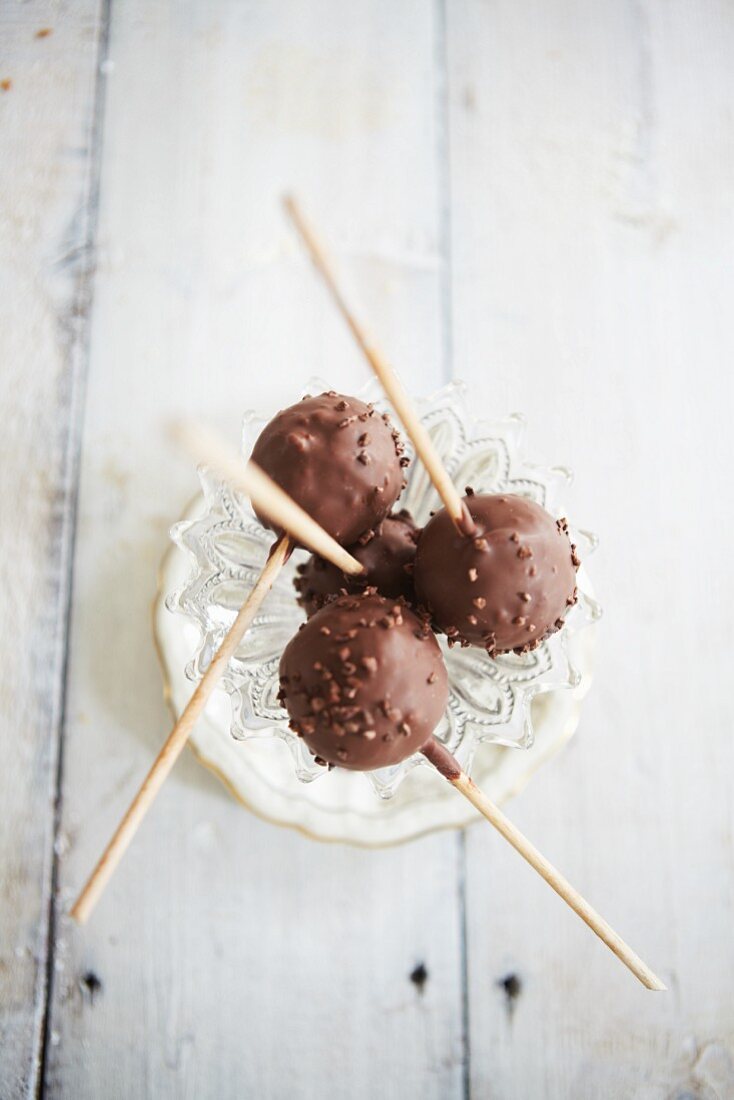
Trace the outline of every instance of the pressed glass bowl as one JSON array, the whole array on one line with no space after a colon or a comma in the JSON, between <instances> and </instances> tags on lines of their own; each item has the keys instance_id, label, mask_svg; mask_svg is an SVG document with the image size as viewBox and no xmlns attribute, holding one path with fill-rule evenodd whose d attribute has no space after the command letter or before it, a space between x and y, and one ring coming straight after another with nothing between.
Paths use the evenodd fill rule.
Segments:
<instances>
[{"instance_id":1,"label":"pressed glass bowl","mask_svg":"<svg viewBox=\"0 0 734 1100\"><path fill-rule=\"evenodd\" d=\"M450 678L450 701L436 734L457 757L467 772L472 770L478 752L486 759L510 754L533 758L539 717L552 711L551 701L566 695L565 704L556 710L570 713L588 685L590 650L587 628L600 616L583 567L579 574L579 600L569 613L564 628L530 653L489 658L481 649L450 649L441 638ZM172 635L186 633L185 671L190 680L199 679L262 567L274 537L257 521L248 502L202 469L203 495L171 534L184 554L167 564L166 607L186 617L177 628L159 623L158 632L171 683L181 679L166 659L175 647L180 663L183 647L173 645ZM221 698L213 700L208 713L217 712L215 725L239 740L280 740L290 751L290 768L303 784L324 776L315 787L337 783L344 788L346 773L338 770L329 774L312 760L302 741L289 731L286 714L277 701L279 660L283 648L305 616L296 603L293 579L296 565L305 555L299 551L283 571L221 682L231 702L226 715ZM557 517L566 514L560 503L571 476L565 468L530 465L522 456L523 420L517 415L496 423L478 420L471 413L464 387L455 383L416 405L457 487L472 486L476 492L511 492L531 497ZM370 795L368 783L382 799L391 799L415 767L428 768L420 754L392 768L348 777L348 787ZM441 504L420 463L410 462L407 487L399 501L420 525ZM245 417L243 452L247 456L267 418L249 412ZM595 546L594 537L570 525L583 562ZM373 383L358 395L392 411ZM307 392L319 392L329 386L313 379ZM266 750L282 770L283 753ZM419 791L424 784L410 783L411 790ZM506 747L488 754L489 746ZM238 748L246 759L248 745Z\"/></svg>"}]
</instances>

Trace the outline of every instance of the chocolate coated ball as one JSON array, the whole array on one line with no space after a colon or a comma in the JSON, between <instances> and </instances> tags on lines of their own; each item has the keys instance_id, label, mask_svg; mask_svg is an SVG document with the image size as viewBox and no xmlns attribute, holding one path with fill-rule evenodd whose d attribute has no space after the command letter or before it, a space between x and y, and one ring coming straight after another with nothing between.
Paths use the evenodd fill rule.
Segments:
<instances>
[{"instance_id":1,"label":"chocolate coated ball","mask_svg":"<svg viewBox=\"0 0 734 1100\"><path fill-rule=\"evenodd\" d=\"M446 510L439 511L421 532L416 553L414 576L417 598L432 615L434 626L447 634L450 642L481 646L491 655L509 651L526 652L562 626L567 609L577 600L576 573L579 563L564 520L556 520L536 502L513 494L469 494L464 500L478 528L471 539L458 534Z\"/></svg>"},{"instance_id":2,"label":"chocolate coated ball","mask_svg":"<svg viewBox=\"0 0 734 1100\"><path fill-rule=\"evenodd\" d=\"M351 593L363 591L367 587L375 587L381 595L392 598L404 597L409 604L414 602L412 571L419 531L406 510L387 516L376 531L369 533L347 549L364 567L364 573L356 576L348 576L329 562L313 554L298 569L295 585L299 594L298 601L309 616L342 590Z\"/></svg>"},{"instance_id":3,"label":"chocolate coated ball","mask_svg":"<svg viewBox=\"0 0 734 1100\"><path fill-rule=\"evenodd\" d=\"M421 749L439 723L448 699L448 676L440 649L428 623L409 609L402 600L389 600L372 590L358 595L342 595L313 615L289 642L280 660L280 697L289 712L292 729L299 733L319 760L353 770L368 770L394 765Z\"/></svg>"},{"instance_id":4,"label":"chocolate coated ball","mask_svg":"<svg viewBox=\"0 0 734 1100\"><path fill-rule=\"evenodd\" d=\"M263 429L252 451L252 459L321 526L342 545L349 545L377 526L388 514L404 485L403 466L409 461L402 456L404 448L388 417L355 398L329 391L316 397L309 397L277 414ZM266 517L258 515L264 525L271 526Z\"/></svg>"}]
</instances>

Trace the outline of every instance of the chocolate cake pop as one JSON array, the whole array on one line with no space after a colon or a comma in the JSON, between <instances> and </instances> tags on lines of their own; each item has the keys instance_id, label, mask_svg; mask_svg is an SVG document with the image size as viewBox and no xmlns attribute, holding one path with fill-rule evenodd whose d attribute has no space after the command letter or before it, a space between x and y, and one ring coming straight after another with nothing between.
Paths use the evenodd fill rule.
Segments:
<instances>
[{"instance_id":1,"label":"chocolate cake pop","mask_svg":"<svg viewBox=\"0 0 734 1100\"><path fill-rule=\"evenodd\" d=\"M436 627L447 634L450 642L482 646L492 655L510 651L527 652L563 625L564 615L577 598L576 573L579 563L565 520L556 520L537 503L517 495L468 493L464 500L478 528L471 539L459 535L445 509L437 513L421 532L416 553L414 576L417 598L429 611Z\"/></svg>"},{"instance_id":2,"label":"chocolate cake pop","mask_svg":"<svg viewBox=\"0 0 734 1100\"><path fill-rule=\"evenodd\" d=\"M388 417L355 398L330 391L315 397L310 396L278 413L263 429L252 451L252 459L321 526L342 545L351 544L367 532L376 528L389 512L404 486L403 468L409 461L403 454L404 448ZM268 526L267 517L257 515Z\"/></svg>"},{"instance_id":3,"label":"chocolate cake pop","mask_svg":"<svg viewBox=\"0 0 734 1100\"><path fill-rule=\"evenodd\" d=\"M369 589L364 594L340 596L312 616L286 646L280 664L280 698L287 709L294 729L320 761L353 770L370 770L396 764L422 748L432 734L445 709L448 696L448 677L442 654L428 623L408 608L403 600L390 600Z\"/></svg>"},{"instance_id":4,"label":"chocolate cake pop","mask_svg":"<svg viewBox=\"0 0 734 1100\"><path fill-rule=\"evenodd\" d=\"M295 583L299 604L311 615L342 590L351 593L363 591L367 587L374 587L382 595L393 599L403 596L409 604L415 600L412 576L413 564L419 532L406 509L387 517L376 531L370 531L357 543L347 548L349 553L363 565L364 573L357 576L348 576L331 563L314 554L298 567Z\"/></svg>"}]
</instances>

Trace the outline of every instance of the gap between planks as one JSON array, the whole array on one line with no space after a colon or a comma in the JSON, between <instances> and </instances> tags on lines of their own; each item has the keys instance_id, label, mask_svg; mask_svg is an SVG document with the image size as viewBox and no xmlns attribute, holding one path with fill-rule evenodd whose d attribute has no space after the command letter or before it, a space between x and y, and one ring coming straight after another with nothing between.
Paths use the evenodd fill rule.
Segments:
<instances>
[{"instance_id":1,"label":"gap between planks","mask_svg":"<svg viewBox=\"0 0 734 1100\"><path fill-rule=\"evenodd\" d=\"M448 24L445 0L434 0L434 21L435 29L434 52L436 132L436 150L438 193L438 222L440 235L438 243L441 275L440 290L442 317L442 339L441 362L444 386L450 384L454 376L453 356L451 218L450 155L450 90L448 56ZM466 882L467 867L465 830L459 830L456 840L456 891L460 942L459 951L461 998L461 1041L462 1072L461 1083L463 1100L471 1100L471 1050L470 1045L468 936Z\"/></svg>"},{"instance_id":2,"label":"gap between planks","mask_svg":"<svg viewBox=\"0 0 734 1100\"><path fill-rule=\"evenodd\" d=\"M46 922L45 969L37 1010L40 1021L37 1057L38 1073L34 1091L37 1098L45 1095L52 1012L58 918L57 896L59 884L59 843L62 820L62 795L64 760L64 735L66 723L70 626L73 597L82 436L89 357L89 340L94 291L106 82L103 64L108 55L112 14L112 0L100 0L87 172L80 212L84 227L78 251L83 258L73 298L73 315L82 322L69 346L71 390L64 467L64 505L61 540L62 582L61 621L61 659L56 752L52 773L54 778L50 881Z\"/></svg>"}]
</instances>

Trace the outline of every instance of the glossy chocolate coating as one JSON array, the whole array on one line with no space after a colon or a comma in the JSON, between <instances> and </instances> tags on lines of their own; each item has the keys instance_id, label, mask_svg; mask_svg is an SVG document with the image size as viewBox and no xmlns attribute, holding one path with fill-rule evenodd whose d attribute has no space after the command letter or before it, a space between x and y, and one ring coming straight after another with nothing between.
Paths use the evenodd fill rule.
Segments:
<instances>
[{"instance_id":1,"label":"glossy chocolate coating","mask_svg":"<svg viewBox=\"0 0 734 1100\"><path fill-rule=\"evenodd\" d=\"M516 495L468 494L464 500L478 528L471 539L458 535L448 514L443 509L430 520L420 535L415 561L414 578L418 601L431 613L435 627L446 633L450 641L485 647L490 655L511 651L526 652L563 625L564 615L576 599L576 571L579 563L564 520L556 520L535 502Z\"/></svg>"},{"instance_id":2,"label":"glossy chocolate coating","mask_svg":"<svg viewBox=\"0 0 734 1100\"><path fill-rule=\"evenodd\" d=\"M350 593L363 591L367 587L374 587L381 595L391 598L404 597L409 604L414 602L412 571L419 531L406 510L387 516L376 531L367 533L361 540L347 549L364 567L365 573L357 576L349 576L341 572L336 566L313 554L298 569L295 586L299 594L298 601L310 616L330 599L343 590Z\"/></svg>"},{"instance_id":3,"label":"glossy chocolate coating","mask_svg":"<svg viewBox=\"0 0 734 1100\"><path fill-rule=\"evenodd\" d=\"M263 429L252 451L252 459L319 524L342 545L349 545L380 523L390 511L404 485L403 466L407 463L399 437L387 417L357 399L330 392L314 397L307 397L297 404L281 411ZM265 517L257 514L263 525L272 526Z\"/></svg>"},{"instance_id":4,"label":"glossy chocolate coating","mask_svg":"<svg viewBox=\"0 0 734 1100\"><path fill-rule=\"evenodd\" d=\"M396 764L419 750L427 742L441 718L448 700L448 677L442 654L428 623L412 612L402 600L388 600L370 589L360 595L342 595L314 614L288 643L280 663L281 698L291 718L291 725L319 760L353 770L370 770Z\"/></svg>"}]
</instances>

